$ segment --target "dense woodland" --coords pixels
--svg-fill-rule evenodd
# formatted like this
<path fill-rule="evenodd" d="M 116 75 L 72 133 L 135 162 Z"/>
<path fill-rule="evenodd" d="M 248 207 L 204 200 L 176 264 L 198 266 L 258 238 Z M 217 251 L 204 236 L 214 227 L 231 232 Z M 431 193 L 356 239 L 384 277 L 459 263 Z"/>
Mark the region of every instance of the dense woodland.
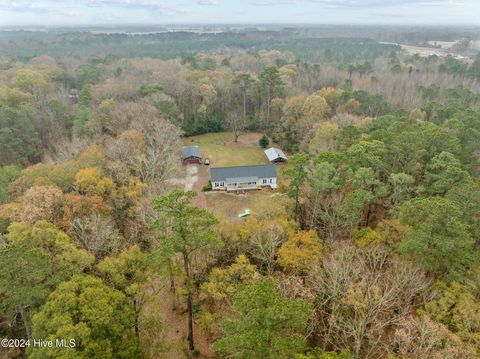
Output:
<path fill-rule="evenodd" d="M 480 357 L 480 179 L 480 59 L 460 60 L 453 58 L 408 56 L 395 46 L 364 39 L 312 39 L 301 43 L 285 34 L 227 33 L 187 52 L 193 34 L 147 35 L 137 42 L 124 35 L 116 35 L 103 42 L 88 41 L 92 34 L 62 34 L 58 44 L 34 32 L 30 49 L 12 40 L 0 62 L 0 338 L 76 338 L 75 348 L 40 348 L 2 349 L 1 358 L 173 358 L 172 348 L 165 344 L 170 321 L 156 310 L 157 302 L 168 302 L 172 312 L 187 319 L 180 347 L 184 357 L 259 359 L 437 358 L 463 359 Z M 291 155 L 279 191 L 288 198 L 287 205 L 268 209 L 243 221 L 228 221 L 195 204 L 196 193 L 175 188 L 170 180 L 182 174 L 179 153 L 185 136 L 230 131 L 234 142 L 246 132 L 262 132 Z M 156 35 L 169 38 L 162 46 L 179 45 L 160 56 L 153 55 L 157 45 L 144 44 Z M 45 54 L 26 54 L 45 40 Z M 280 43 L 265 44 L 272 37 L 287 37 Z M 209 346 L 197 348 L 198 337 Z"/>

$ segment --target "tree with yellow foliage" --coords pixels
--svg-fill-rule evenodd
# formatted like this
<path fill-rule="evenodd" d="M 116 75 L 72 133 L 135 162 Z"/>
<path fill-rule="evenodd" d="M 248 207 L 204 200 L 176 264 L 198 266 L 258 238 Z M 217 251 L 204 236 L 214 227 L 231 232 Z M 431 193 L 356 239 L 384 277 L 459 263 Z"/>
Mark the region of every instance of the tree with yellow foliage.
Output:
<path fill-rule="evenodd" d="M 340 131 L 338 125 L 329 121 L 327 121 L 318 125 L 315 130 L 313 137 L 310 141 L 308 145 L 309 151 L 310 154 L 315 156 L 322 152 L 333 151 L 336 149 L 337 144 L 336 138 Z"/>
<path fill-rule="evenodd" d="M 29 103 L 31 99 L 31 96 L 17 88 L 0 88 L 0 106 L 16 107 L 24 103 Z"/>
<path fill-rule="evenodd" d="M 107 177 L 102 177 L 101 170 L 97 167 L 89 167 L 81 170 L 76 173 L 75 178 L 75 187 L 78 192 L 82 194 L 89 195 L 96 195 L 104 197 L 107 196 L 113 192 L 115 188 L 113 181 Z"/>
<path fill-rule="evenodd" d="M 102 150 L 97 146 L 90 146 L 77 157 L 71 160 L 61 163 L 53 165 L 48 165 L 41 163 L 25 168 L 17 179 L 9 185 L 9 193 L 14 197 L 20 196 L 32 186 L 37 185 L 54 184 L 64 191 L 69 191 L 74 189 L 75 177 L 76 173 L 80 170 L 89 167 L 101 167 L 105 160 L 105 156 Z"/>
<path fill-rule="evenodd" d="M 297 233 L 283 244 L 278 251 L 278 257 L 277 261 L 283 268 L 285 270 L 294 274 L 306 274 L 314 261 L 318 260 L 325 252 L 325 249 L 322 243 L 318 237 L 315 231 L 312 230 L 308 231 L 301 231 Z"/>
<path fill-rule="evenodd" d="M 198 322 L 203 329 L 211 334 L 219 334 L 219 320 L 223 318 L 225 313 L 232 311 L 233 298 L 244 285 L 251 283 L 262 276 L 256 271 L 256 267 L 252 265 L 246 256 L 242 254 L 237 257 L 234 263 L 225 268 L 217 267 L 212 269 L 208 277 L 208 281 L 203 283 L 200 288 L 200 299 L 202 303 L 201 309 L 197 317 Z"/>
<path fill-rule="evenodd" d="M 208 302 L 212 308 L 216 304 L 221 305 L 226 303 L 230 305 L 234 295 L 237 291 L 240 285 L 250 283 L 259 275 L 254 264 L 253 266 L 245 255 L 239 255 L 233 264 L 226 268 L 213 268 L 209 276 L 208 282 L 203 283 L 200 289 L 200 299 Z"/>
<path fill-rule="evenodd" d="M 92 134 L 104 134 L 115 135 L 120 127 L 121 118 L 116 110 L 116 103 L 113 99 L 109 99 L 101 102 L 101 103 L 95 111 L 92 117 L 86 122 L 85 126 L 88 132 Z"/>
<path fill-rule="evenodd" d="M 329 113 L 330 113 L 331 109 L 327 102 L 325 98 L 319 95 L 315 95 L 308 96 L 305 101 L 302 108 L 304 116 L 307 120 L 308 123 L 314 123 L 324 121 Z"/>
<path fill-rule="evenodd" d="M 353 115 L 359 115 L 361 112 L 361 104 L 358 100 L 354 99 L 350 99 L 345 103 L 339 106 L 337 112 L 340 113 L 345 113 Z"/>
<path fill-rule="evenodd" d="M 315 94 L 317 94 L 323 97 L 327 102 L 330 107 L 334 110 L 336 109 L 342 100 L 342 96 L 344 91 L 341 89 L 331 87 L 327 87 L 322 89 Z"/>
<path fill-rule="evenodd" d="M 361 247 L 366 247 L 371 245 L 375 245 L 383 243 L 385 240 L 381 235 L 380 233 L 375 230 L 373 230 L 370 228 L 366 227 L 359 230 L 355 232 L 353 238 L 356 244 Z"/>
<path fill-rule="evenodd" d="M 15 74 L 13 81 L 13 86 L 19 89 L 28 93 L 35 94 L 35 93 L 45 91 L 49 85 L 43 74 L 34 70 L 28 69 L 19 69 Z"/>
<path fill-rule="evenodd" d="M 480 344 L 480 304 L 477 299 L 468 289 L 457 282 L 452 282 L 450 286 L 440 281 L 436 286 L 434 293 L 434 299 L 425 305 L 425 313 L 432 319 L 448 326 L 452 331 L 456 333 L 464 340 L 473 344 L 478 347 Z"/>
<path fill-rule="evenodd" d="M 302 138 L 307 144 L 309 140 L 316 125 L 317 125 L 327 120 L 328 117 L 331 112 L 331 109 L 326 100 L 321 96 L 314 94 L 315 95 L 308 96 L 305 101 L 302 108 L 303 115 L 298 122 L 297 127 L 299 139 L 296 139 L 299 143 Z"/>

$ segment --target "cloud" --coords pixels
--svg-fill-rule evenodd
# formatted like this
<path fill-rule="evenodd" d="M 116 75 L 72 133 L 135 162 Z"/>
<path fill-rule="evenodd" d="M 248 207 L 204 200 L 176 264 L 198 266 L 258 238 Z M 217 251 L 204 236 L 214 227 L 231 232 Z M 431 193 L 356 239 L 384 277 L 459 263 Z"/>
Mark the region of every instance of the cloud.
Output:
<path fill-rule="evenodd" d="M 172 5 L 168 5 L 161 1 L 153 0 L 46 0 L 42 1 L 22 0 L 0 0 L 0 10 L 20 12 L 31 13 L 43 12 L 60 13 L 65 13 L 65 9 L 74 8 L 78 9 L 99 8 L 117 9 L 146 10 L 152 12 L 161 13 L 166 15 L 179 14 L 185 14 L 193 11 L 188 8 Z"/>
<path fill-rule="evenodd" d="M 363 1 L 357 0 L 338 0 L 340 1 L 332 0 L 314 0 L 314 2 L 323 3 L 329 7 L 342 8 L 385 8 L 390 7 L 410 5 L 417 6 L 444 6 L 450 4 L 458 4 L 465 1 L 461 0 L 367 0 Z"/>
<path fill-rule="evenodd" d="M 21 1 L 0 0 L 0 10 L 6 10 L 13 11 L 17 12 L 26 11 L 37 13 L 49 12 L 51 8 L 47 2 L 43 2 L 39 1 L 35 2 L 29 1 Z"/>
<path fill-rule="evenodd" d="M 323 5 L 329 8 L 349 8 L 353 9 L 372 8 L 384 8 L 409 5 L 420 6 L 441 6 L 459 4 L 468 2 L 465 0 L 259 0 L 251 2 L 252 5 L 261 6 L 284 5 L 291 5 L 305 3 Z"/>
<path fill-rule="evenodd" d="M 478 15 L 480 8 L 480 0 L 0 0 L 0 24 L 69 24 L 74 21 L 80 24 L 100 24 L 110 21 L 121 23 L 200 23 L 232 22 L 265 23 L 354 23 L 378 22 L 387 23 L 392 20 L 403 23 L 424 23 L 429 24 L 464 23 L 479 24 Z"/>
<path fill-rule="evenodd" d="M 74 3 L 95 7 L 104 7 L 121 8 L 140 9 L 161 10 L 168 9 L 172 9 L 176 7 L 166 5 L 162 2 L 154 0 L 78 0 Z"/>
<path fill-rule="evenodd" d="M 197 4 L 202 5 L 207 5 L 209 6 L 216 5 L 219 3 L 215 0 L 198 0 L 197 3 Z"/>

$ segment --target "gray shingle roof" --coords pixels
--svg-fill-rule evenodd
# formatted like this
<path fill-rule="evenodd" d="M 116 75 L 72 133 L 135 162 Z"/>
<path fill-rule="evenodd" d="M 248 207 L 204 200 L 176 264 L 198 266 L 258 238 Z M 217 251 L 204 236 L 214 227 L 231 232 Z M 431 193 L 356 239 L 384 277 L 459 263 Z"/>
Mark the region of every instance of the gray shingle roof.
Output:
<path fill-rule="evenodd" d="M 249 177 L 242 177 L 226 178 L 226 182 L 229 183 L 237 182 L 241 183 L 256 182 L 258 181 L 258 177 L 256 176 L 251 176 Z"/>
<path fill-rule="evenodd" d="M 183 147 L 182 152 L 182 160 L 183 160 L 190 157 L 196 157 L 201 158 L 201 152 L 199 146 L 190 146 L 186 147 Z"/>
<path fill-rule="evenodd" d="M 268 164 L 266 165 L 238 166 L 236 167 L 227 167 L 211 168 L 210 171 L 211 175 L 211 179 L 213 182 L 224 181 L 228 179 L 249 177 L 268 178 L 272 178 L 276 177 L 276 167 L 272 164 Z"/>

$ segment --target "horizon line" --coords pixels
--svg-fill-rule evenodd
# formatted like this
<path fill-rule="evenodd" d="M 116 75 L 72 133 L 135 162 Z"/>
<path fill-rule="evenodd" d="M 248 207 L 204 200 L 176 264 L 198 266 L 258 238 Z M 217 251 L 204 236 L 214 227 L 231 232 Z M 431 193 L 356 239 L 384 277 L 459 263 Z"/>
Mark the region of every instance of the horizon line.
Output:
<path fill-rule="evenodd" d="M 29 24 L 7 25 L 0 25 L 0 29 L 15 28 L 19 28 L 40 27 L 48 29 L 53 28 L 106 28 L 123 26 L 134 27 L 157 27 L 180 26 L 217 26 L 221 27 L 234 26 L 288 26 L 290 27 L 295 26 L 301 27 L 310 26 L 320 26 L 365 27 L 371 26 L 392 27 L 416 27 L 437 27 L 480 28 L 480 24 L 450 23 L 442 24 L 420 23 L 391 23 L 387 24 L 381 23 L 323 23 L 297 22 L 293 23 L 285 22 L 286 23 L 278 22 L 279 23 L 271 22 L 232 22 L 220 23 L 198 22 L 179 22 L 175 23 L 122 23 L 100 24 Z"/>

